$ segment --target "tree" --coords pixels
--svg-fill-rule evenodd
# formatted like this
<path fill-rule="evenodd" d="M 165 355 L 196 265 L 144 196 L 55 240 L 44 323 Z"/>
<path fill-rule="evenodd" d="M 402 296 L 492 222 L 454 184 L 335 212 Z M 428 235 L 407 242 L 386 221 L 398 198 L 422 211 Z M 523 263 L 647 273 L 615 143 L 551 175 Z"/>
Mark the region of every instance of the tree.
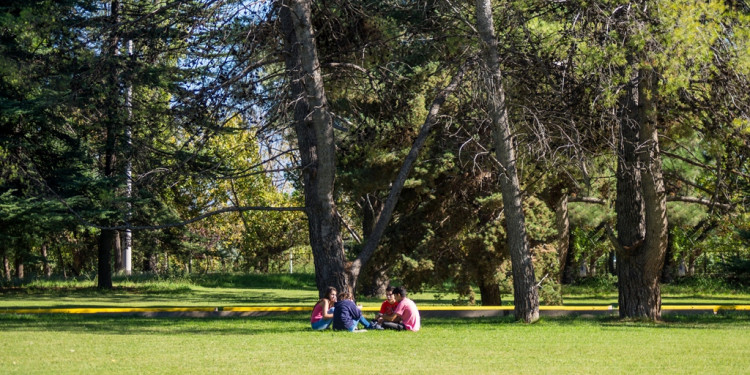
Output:
<path fill-rule="evenodd" d="M 294 122 L 302 165 L 305 196 L 305 208 L 308 220 L 311 247 L 313 252 L 317 285 L 321 295 L 327 286 L 333 286 L 340 290 L 346 290 L 349 284 L 349 276 L 347 275 L 339 222 L 334 201 L 334 184 L 336 168 L 336 161 L 333 125 L 328 108 L 312 27 L 311 5 L 309 1 L 299 0 L 286 0 L 281 2 L 279 14 L 285 45 L 285 63 L 293 97 L 297 99 L 293 108 Z"/>
<path fill-rule="evenodd" d="M 512 262 L 514 286 L 514 310 L 516 318 L 529 323 L 539 319 L 539 297 L 527 237 L 522 202 L 522 194 L 518 178 L 514 145 L 508 118 L 503 80 L 493 22 L 491 0 L 476 0 L 477 28 L 480 34 L 487 78 L 488 105 L 494 132 L 494 145 L 502 173 L 500 180 L 506 219 L 508 242 Z"/>

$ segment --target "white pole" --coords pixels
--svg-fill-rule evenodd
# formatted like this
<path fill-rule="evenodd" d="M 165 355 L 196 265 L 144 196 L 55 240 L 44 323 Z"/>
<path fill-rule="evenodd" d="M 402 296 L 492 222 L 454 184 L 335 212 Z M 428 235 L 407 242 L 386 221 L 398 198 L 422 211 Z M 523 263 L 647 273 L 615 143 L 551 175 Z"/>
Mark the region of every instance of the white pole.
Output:
<path fill-rule="evenodd" d="M 289 273 L 292 274 L 293 272 L 293 251 L 291 248 L 289 251 Z"/>
<path fill-rule="evenodd" d="M 127 206 L 126 221 L 129 222 L 132 216 L 132 206 L 131 202 L 132 194 L 132 117 L 132 84 L 129 82 L 126 92 L 125 103 L 127 111 L 127 123 L 125 127 L 125 136 L 127 147 L 126 168 L 125 172 L 126 176 L 126 194 Z M 129 229 L 125 229 L 125 245 L 123 248 L 123 263 L 124 273 L 128 276 L 132 274 L 132 231 Z M 128 40 L 128 55 L 133 56 L 133 40 Z"/>

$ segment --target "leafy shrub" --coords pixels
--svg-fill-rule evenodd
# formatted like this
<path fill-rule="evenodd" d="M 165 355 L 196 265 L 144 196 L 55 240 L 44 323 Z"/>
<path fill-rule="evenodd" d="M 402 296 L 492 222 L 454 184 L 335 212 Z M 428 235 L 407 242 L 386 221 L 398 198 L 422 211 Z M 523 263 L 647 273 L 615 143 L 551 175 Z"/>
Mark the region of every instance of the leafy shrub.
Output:
<path fill-rule="evenodd" d="M 734 255 L 724 261 L 719 263 L 719 267 L 723 278 L 732 285 L 742 287 L 746 287 L 750 286 L 750 259 L 743 259 L 742 257 Z"/>

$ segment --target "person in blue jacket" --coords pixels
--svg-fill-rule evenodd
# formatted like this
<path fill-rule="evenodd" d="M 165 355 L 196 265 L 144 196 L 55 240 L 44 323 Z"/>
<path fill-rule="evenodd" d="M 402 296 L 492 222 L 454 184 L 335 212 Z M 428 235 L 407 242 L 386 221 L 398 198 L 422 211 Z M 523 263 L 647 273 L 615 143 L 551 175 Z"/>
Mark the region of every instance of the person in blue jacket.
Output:
<path fill-rule="evenodd" d="M 360 322 L 366 329 L 382 330 L 383 329 L 379 324 L 369 322 L 362 314 L 361 310 L 357 307 L 352 299 L 352 295 L 348 292 L 341 292 L 338 296 L 338 301 L 334 304 L 333 329 L 336 330 L 346 330 L 352 332 L 356 329 Z"/>

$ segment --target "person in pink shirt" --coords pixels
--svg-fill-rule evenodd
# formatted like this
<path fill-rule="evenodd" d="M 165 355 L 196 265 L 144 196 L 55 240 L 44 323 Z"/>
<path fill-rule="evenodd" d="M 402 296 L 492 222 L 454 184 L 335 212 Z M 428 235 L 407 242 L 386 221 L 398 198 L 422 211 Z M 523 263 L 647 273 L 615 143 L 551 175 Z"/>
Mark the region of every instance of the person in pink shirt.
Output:
<path fill-rule="evenodd" d="M 323 330 L 328 328 L 331 324 L 333 320 L 334 305 L 337 301 L 337 290 L 333 287 L 328 287 L 324 296 L 324 297 L 319 300 L 314 307 L 311 316 L 311 327 L 315 330 Z"/>
<path fill-rule="evenodd" d="M 393 291 L 394 296 L 398 304 L 394 310 L 393 314 L 383 316 L 384 322 L 382 326 L 386 329 L 417 331 L 421 328 L 421 321 L 419 312 L 415 303 L 407 297 L 407 292 L 405 288 L 401 287 L 396 287 Z"/>

